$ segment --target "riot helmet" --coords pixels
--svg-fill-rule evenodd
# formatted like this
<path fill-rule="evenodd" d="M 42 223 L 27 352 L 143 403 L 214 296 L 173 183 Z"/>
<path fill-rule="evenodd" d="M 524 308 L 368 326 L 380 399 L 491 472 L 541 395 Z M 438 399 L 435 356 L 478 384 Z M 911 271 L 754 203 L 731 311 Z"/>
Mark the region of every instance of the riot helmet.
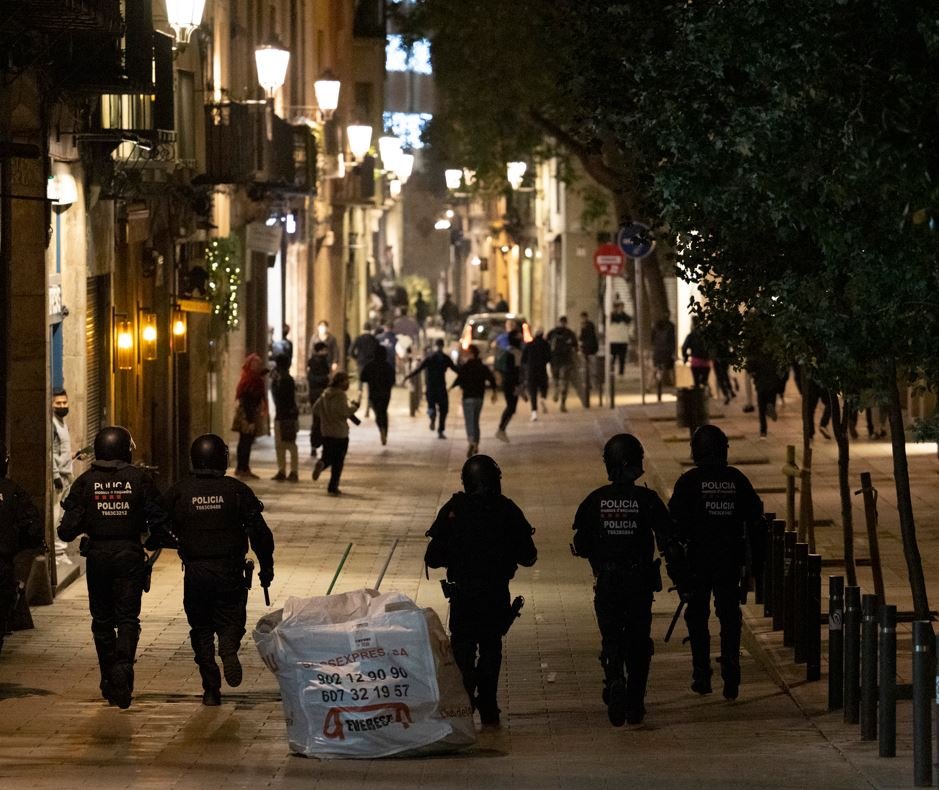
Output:
<path fill-rule="evenodd" d="M 8 471 L 9 461 L 9 453 L 6 444 L 2 441 L 0 441 L 0 479 L 5 479 Z"/>
<path fill-rule="evenodd" d="M 719 427 L 712 425 L 704 425 L 697 428 L 691 439 L 691 452 L 694 463 L 699 465 L 710 463 L 723 465 L 727 463 L 729 441 L 726 435 Z"/>
<path fill-rule="evenodd" d="M 631 434 L 621 433 L 610 438 L 604 447 L 603 459 L 607 469 L 608 479 L 612 482 L 633 482 L 643 474 L 643 464 L 644 450 L 639 440 Z"/>
<path fill-rule="evenodd" d="M 126 428 L 119 426 L 110 426 L 102 429 L 96 435 L 94 442 L 94 453 L 96 461 L 121 461 L 131 464 L 132 452 L 135 447 L 131 434 Z"/>
<path fill-rule="evenodd" d="M 193 470 L 212 470 L 224 473 L 227 469 L 229 462 L 229 450 L 222 438 L 214 434 L 204 434 L 195 439 L 190 450 L 191 465 Z"/>
<path fill-rule="evenodd" d="M 501 494 L 501 469 L 494 459 L 489 456 L 479 454 L 473 456 L 466 461 L 462 469 L 461 478 L 466 493 L 471 494 L 480 493 Z"/>

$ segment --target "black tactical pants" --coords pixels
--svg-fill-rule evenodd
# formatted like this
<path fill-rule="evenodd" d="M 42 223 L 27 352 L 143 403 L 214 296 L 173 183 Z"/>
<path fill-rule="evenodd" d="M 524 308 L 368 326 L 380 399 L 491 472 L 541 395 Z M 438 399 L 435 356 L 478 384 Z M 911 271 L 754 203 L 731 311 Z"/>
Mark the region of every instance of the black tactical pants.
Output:
<path fill-rule="evenodd" d="M 471 700 L 484 718 L 498 716 L 497 691 L 502 659 L 502 639 L 510 612 L 509 589 L 505 586 L 495 590 L 479 591 L 456 591 L 451 599 L 450 626 L 452 647 L 455 660 L 462 674 L 464 686 Z"/>
<path fill-rule="evenodd" d="M 431 420 L 436 420 L 438 434 L 445 434 L 446 424 L 449 408 L 449 400 L 447 390 L 445 388 L 428 388 L 426 396 L 428 407 L 428 415 Z"/>
<path fill-rule="evenodd" d="M 211 560 L 192 560 L 186 563 L 184 585 L 184 607 L 190 627 L 190 637 L 195 662 L 199 667 L 204 691 L 221 687 L 221 675 L 215 659 L 215 635 L 218 635 L 218 655 L 223 656 L 237 654 L 245 632 L 247 593 L 244 583 L 243 564 L 239 561 L 215 559 Z"/>
<path fill-rule="evenodd" d="M 691 589 L 691 597 L 687 605 L 685 616 L 692 653 L 694 680 L 709 680 L 711 675 L 710 662 L 710 634 L 708 624 L 710 613 L 710 599 L 713 592 L 716 613 L 720 622 L 721 675 L 725 682 L 739 683 L 739 658 L 742 620 L 739 601 L 739 572 L 732 568 L 715 571 L 701 569 L 695 572 L 695 582 Z"/>
<path fill-rule="evenodd" d="M 653 592 L 649 588 L 648 582 L 637 569 L 625 566 L 611 566 L 600 570 L 596 580 L 594 604 L 601 636 L 601 660 L 607 685 L 625 678 L 627 709 L 635 711 L 642 709 L 653 650 L 651 638 Z"/>
<path fill-rule="evenodd" d="M 145 555 L 141 546 L 135 542 L 115 541 L 92 543 L 87 556 L 86 575 L 93 634 L 101 672 L 102 690 L 108 685 L 116 669 L 132 691 L 133 685 L 133 667 L 140 630 L 139 618 L 145 573 Z"/>
<path fill-rule="evenodd" d="M 7 558 L 0 558 L 0 648 L 1 648 L 11 620 L 16 600 L 16 581 L 13 562 Z"/>

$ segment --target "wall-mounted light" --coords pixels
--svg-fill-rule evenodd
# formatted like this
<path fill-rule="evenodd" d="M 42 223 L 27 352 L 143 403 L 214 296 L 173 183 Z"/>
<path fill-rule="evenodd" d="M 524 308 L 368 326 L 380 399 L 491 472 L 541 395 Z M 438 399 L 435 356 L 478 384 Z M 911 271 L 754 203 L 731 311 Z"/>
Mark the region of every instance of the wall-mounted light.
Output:
<path fill-rule="evenodd" d="M 391 197 L 395 198 L 400 196 L 402 191 L 402 181 L 399 179 L 392 179 L 389 183 L 389 192 Z"/>
<path fill-rule="evenodd" d="M 133 370 L 135 361 L 134 352 L 134 339 L 132 323 L 124 317 L 116 316 L 114 326 L 115 363 L 117 370 Z"/>
<path fill-rule="evenodd" d="M 330 70 L 326 70 L 314 83 L 314 92 L 318 106 L 323 116 L 323 120 L 329 121 L 338 107 L 341 83 Z"/>
<path fill-rule="evenodd" d="M 531 259 L 534 257 L 534 253 L 531 247 L 526 247 L 524 251 L 524 257 L 527 259 Z"/>
<path fill-rule="evenodd" d="M 183 51 L 191 39 L 192 33 L 200 26 L 204 12 L 205 0 L 166 0 L 166 9 L 168 22 L 174 33 L 178 51 Z"/>
<path fill-rule="evenodd" d="M 151 311 L 141 310 L 139 314 L 138 326 L 140 335 L 139 344 L 140 356 L 142 360 L 151 361 L 158 359 L 158 354 L 157 341 L 158 337 L 157 324 L 157 315 Z"/>
<path fill-rule="evenodd" d="M 527 164 L 522 161 L 507 162 L 507 179 L 514 190 L 516 190 L 520 188 L 527 169 Z"/>
<path fill-rule="evenodd" d="M 455 217 L 455 213 L 453 209 L 448 209 L 445 211 L 445 215 L 447 219 L 451 219 Z"/>
<path fill-rule="evenodd" d="M 400 166 L 400 160 L 403 155 L 402 150 L 402 141 L 397 137 L 390 135 L 383 135 L 378 140 L 378 146 L 383 168 L 386 172 L 397 173 Z"/>
<path fill-rule="evenodd" d="M 500 249 L 500 251 L 503 255 L 507 255 L 510 251 L 510 249 L 511 249 L 509 245 L 501 245 L 499 249 Z"/>
<path fill-rule="evenodd" d="M 171 346 L 173 353 L 186 353 L 188 350 L 188 326 L 186 314 L 180 306 L 176 306 L 173 311 L 171 322 Z"/>
<path fill-rule="evenodd" d="M 255 51 L 256 65 L 259 83 L 265 90 L 270 99 L 274 94 L 284 83 L 291 53 L 277 42 L 273 42 L 258 47 Z"/>
<path fill-rule="evenodd" d="M 402 153 L 399 158 L 397 173 L 402 185 L 407 183 L 412 174 L 415 161 L 415 155 L 408 153 Z"/>
<path fill-rule="evenodd" d="M 462 169 L 448 168 L 444 172 L 447 188 L 452 191 L 459 189 L 462 181 L 463 173 Z"/>
<path fill-rule="evenodd" d="M 348 125 L 346 130 L 350 153 L 356 161 L 361 161 L 366 155 L 371 147 L 372 129 L 371 125 L 359 124 Z"/>
<path fill-rule="evenodd" d="M 78 200 L 78 191 L 76 179 L 68 172 L 61 171 L 48 178 L 47 185 L 47 199 L 51 202 L 53 207 L 59 210 L 64 211 Z"/>
<path fill-rule="evenodd" d="M 482 259 L 478 256 L 473 256 L 470 262 L 472 266 L 480 266 L 482 262 Z"/>

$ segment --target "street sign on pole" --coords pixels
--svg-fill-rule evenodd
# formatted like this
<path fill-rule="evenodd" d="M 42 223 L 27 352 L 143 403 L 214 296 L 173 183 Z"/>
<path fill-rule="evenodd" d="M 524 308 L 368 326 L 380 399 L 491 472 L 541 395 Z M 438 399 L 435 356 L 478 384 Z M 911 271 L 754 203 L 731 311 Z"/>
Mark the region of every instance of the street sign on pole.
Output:
<path fill-rule="evenodd" d="M 632 222 L 620 226 L 616 236 L 617 245 L 627 257 L 641 259 L 648 256 L 655 249 L 655 243 L 651 230 L 647 225 L 637 222 Z"/>
<path fill-rule="evenodd" d="M 593 264 L 598 273 L 605 276 L 619 276 L 623 274 L 625 267 L 625 257 L 622 251 L 616 245 L 607 243 L 599 246 L 595 252 L 593 258 Z"/>

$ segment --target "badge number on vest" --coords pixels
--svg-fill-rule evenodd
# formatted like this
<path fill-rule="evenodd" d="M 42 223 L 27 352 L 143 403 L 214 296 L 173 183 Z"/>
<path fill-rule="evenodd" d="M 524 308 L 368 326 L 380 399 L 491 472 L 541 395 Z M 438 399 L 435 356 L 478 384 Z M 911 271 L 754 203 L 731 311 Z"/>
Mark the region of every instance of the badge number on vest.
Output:
<path fill-rule="evenodd" d="M 622 498 L 618 499 L 600 499 L 600 517 L 605 531 L 608 536 L 622 536 L 626 537 L 633 536 L 638 528 L 637 519 L 639 512 L 639 505 L 638 500 Z"/>
<path fill-rule="evenodd" d="M 94 498 L 99 516 L 124 516 L 130 509 L 129 497 L 133 494 L 132 484 L 127 481 L 111 481 L 107 482 L 94 482 Z"/>

